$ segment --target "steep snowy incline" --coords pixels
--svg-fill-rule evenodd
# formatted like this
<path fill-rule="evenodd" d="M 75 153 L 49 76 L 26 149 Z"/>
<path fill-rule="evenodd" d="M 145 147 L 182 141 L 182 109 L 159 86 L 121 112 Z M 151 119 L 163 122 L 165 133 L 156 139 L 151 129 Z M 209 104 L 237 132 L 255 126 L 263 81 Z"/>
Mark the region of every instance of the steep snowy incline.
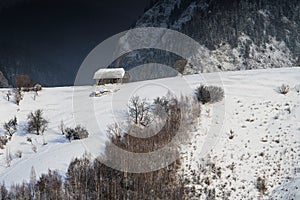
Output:
<path fill-rule="evenodd" d="M 273 69 L 201 74 L 125 84 L 116 86 L 117 92 L 99 97 L 89 97 L 94 90 L 93 86 L 52 88 L 44 88 L 34 100 L 34 93 L 25 93 L 19 107 L 13 102 L 8 102 L 6 98 L 7 89 L 1 89 L 0 108 L 1 112 L 0 121 L 0 134 L 4 134 L 3 123 L 16 116 L 18 120 L 18 131 L 7 144 L 4 149 L 0 149 L 0 182 L 4 181 L 8 184 L 21 182 L 29 179 L 31 167 L 34 166 L 38 176 L 50 169 L 58 169 L 61 174 L 65 173 L 71 158 L 82 156 L 85 152 L 89 152 L 95 157 L 103 151 L 106 140 L 106 126 L 119 119 L 124 119 L 127 108 L 129 97 L 135 94 L 151 99 L 160 96 L 166 95 L 169 89 L 177 95 L 193 95 L 195 88 L 201 84 L 223 85 L 225 92 L 224 117 L 219 116 L 217 123 L 222 125 L 220 132 L 214 134 L 215 140 L 214 148 L 209 157 L 204 159 L 213 162 L 222 169 L 222 178 L 211 181 L 209 186 L 192 180 L 194 176 L 193 171 L 197 172 L 202 161 L 202 146 L 208 131 L 214 126 L 212 116 L 217 112 L 212 105 L 203 105 L 201 120 L 195 128 L 190 146 L 183 147 L 184 159 L 183 171 L 191 180 L 190 184 L 197 188 L 217 188 L 217 193 L 221 193 L 220 187 L 224 186 L 227 191 L 231 190 L 231 199 L 238 199 L 246 197 L 257 197 L 256 181 L 257 177 L 267 177 L 268 190 L 266 196 L 274 195 L 277 200 L 280 195 L 293 196 L 296 190 L 294 186 L 299 183 L 300 159 L 300 96 L 293 87 L 300 84 L 300 68 L 283 68 L 281 69 Z M 59 127 L 62 120 L 66 126 L 75 127 L 73 103 L 73 90 L 78 91 L 77 96 L 83 107 L 92 98 L 95 113 L 83 113 L 83 126 L 90 123 L 92 117 L 96 116 L 98 123 L 92 129 L 88 138 L 83 140 L 69 142 L 61 133 Z M 43 109 L 45 118 L 49 121 L 49 127 L 43 136 L 28 134 L 24 131 L 28 114 L 38 109 Z M 279 94 L 277 89 L 282 83 L 287 84 L 291 87 L 290 92 L 286 95 Z M 6 155 L 9 151 L 13 158 L 11 165 L 7 167 Z M 281 191 L 280 187 L 286 185 L 291 191 Z M 23 156 L 19 159 L 15 154 L 20 150 Z M 233 139 L 229 139 L 229 134 L 232 129 L 234 135 Z M 32 144 L 27 141 L 27 137 L 32 137 Z M 33 145 L 37 148 L 37 153 L 33 151 Z M 235 185 L 233 190 L 230 184 Z M 218 81 L 221 77 L 222 84 Z M 47 141 L 47 145 L 42 144 Z"/>

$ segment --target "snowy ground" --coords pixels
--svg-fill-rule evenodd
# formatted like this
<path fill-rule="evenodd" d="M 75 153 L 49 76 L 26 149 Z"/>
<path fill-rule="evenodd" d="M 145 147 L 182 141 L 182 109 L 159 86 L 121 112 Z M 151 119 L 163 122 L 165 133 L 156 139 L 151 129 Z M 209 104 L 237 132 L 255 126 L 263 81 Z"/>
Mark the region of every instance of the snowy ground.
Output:
<path fill-rule="evenodd" d="M 4 134 L 2 127 L 3 123 L 16 116 L 19 124 L 18 131 L 0 153 L 0 182 L 4 181 L 8 184 L 21 182 L 29 179 L 30 170 L 33 165 L 38 175 L 47 172 L 48 168 L 57 169 L 64 175 L 71 159 L 82 154 L 87 151 L 96 156 L 102 152 L 106 141 L 106 126 L 125 117 L 129 96 L 136 94 L 149 99 L 165 95 L 170 90 L 178 95 L 182 94 L 191 95 L 196 87 L 201 83 L 208 83 L 212 85 L 223 85 L 225 92 L 225 101 L 215 105 L 206 105 L 202 107 L 201 121 L 195 127 L 191 144 L 183 149 L 184 162 L 183 167 L 184 173 L 190 175 L 190 184 L 196 188 L 217 188 L 217 194 L 221 195 L 222 191 L 230 191 L 232 199 L 256 199 L 260 196 L 267 199 L 271 196 L 275 199 L 299 199 L 300 155 L 300 95 L 292 88 L 300 82 L 300 68 L 283 68 L 275 69 L 217 73 L 179 77 L 134 83 L 108 88 L 119 91 L 99 97 L 89 97 L 94 90 L 92 86 L 80 87 L 44 88 L 34 101 L 34 93 L 25 93 L 24 98 L 18 106 L 12 102 L 8 102 L 6 98 L 7 89 L 1 89 L 0 108 L 1 112 L 0 121 L 0 134 Z M 198 170 L 203 156 L 203 144 L 208 133 L 215 126 L 221 127 L 213 136 L 213 148 L 209 157 L 205 156 L 205 163 L 210 162 L 221 168 L 221 178 L 211 179 L 209 186 L 193 178 L 192 174 Z M 44 136 L 29 135 L 25 133 L 27 114 L 37 109 L 43 109 L 45 117 L 49 120 L 49 127 Z M 75 127 L 75 119 L 78 115 L 82 116 L 78 122 L 89 127 L 90 135 L 86 140 L 69 142 L 60 132 L 59 126 L 62 120 L 66 126 Z M 257 177 L 265 177 L 268 190 L 263 195 L 258 193 L 256 186 Z M 286 95 L 279 94 L 276 90 L 282 83 L 290 85 L 291 91 Z M 5 158 L 8 151 L 12 154 L 13 158 L 10 168 L 8 167 Z M 33 143 L 37 148 L 37 154 L 32 150 L 32 146 L 27 140 L 28 136 L 33 138 Z M 73 104 L 73 90 L 76 90 L 76 100 L 81 106 Z M 22 159 L 15 156 L 16 151 L 22 151 Z M 234 138 L 228 139 L 231 129 L 234 134 Z M 95 113 L 90 113 L 91 103 Z M 98 124 L 92 124 L 94 117 Z M 224 111 L 217 109 L 222 107 Z M 42 144 L 46 141 L 47 145 Z"/>

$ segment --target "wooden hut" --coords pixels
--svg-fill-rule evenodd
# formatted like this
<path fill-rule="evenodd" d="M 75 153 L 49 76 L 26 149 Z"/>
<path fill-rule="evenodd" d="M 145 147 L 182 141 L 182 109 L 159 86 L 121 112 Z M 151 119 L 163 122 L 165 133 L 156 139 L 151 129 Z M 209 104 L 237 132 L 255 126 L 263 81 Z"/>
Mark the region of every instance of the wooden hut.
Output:
<path fill-rule="evenodd" d="M 96 81 L 96 85 L 113 84 L 128 82 L 128 75 L 123 68 L 102 68 L 104 69 L 99 69 L 99 70 L 95 72 L 93 79 Z"/>

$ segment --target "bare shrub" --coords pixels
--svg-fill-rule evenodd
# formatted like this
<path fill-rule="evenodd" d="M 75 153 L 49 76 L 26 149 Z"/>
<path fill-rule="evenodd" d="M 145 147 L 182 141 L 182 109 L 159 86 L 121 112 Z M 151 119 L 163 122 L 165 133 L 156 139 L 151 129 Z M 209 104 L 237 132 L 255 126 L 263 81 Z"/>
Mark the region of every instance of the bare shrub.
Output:
<path fill-rule="evenodd" d="M 48 144 L 46 140 L 45 139 L 44 134 L 43 137 L 43 144 L 44 146 Z"/>
<path fill-rule="evenodd" d="M 196 169 L 191 171 L 192 172 L 191 176 L 187 175 L 186 180 L 187 182 L 192 183 L 188 185 L 198 185 L 199 188 L 196 190 L 192 186 L 188 186 L 187 190 L 189 199 L 216 199 L 216 196 L 219 196 L 220 199 L 229 199 L 230 195 L 229 191 L 230 193 L 231 188 L 227 188 L 224 186 L 218 184 L 217 183 L 225 177 L 222 177 L 222 167 L 218 166 L 216 162 L 211 159 L 209 153 L 206 157 L 199 159 L 199 162 Z M 184 173 L 187 173 L 191 170 L 188 170 L 188 171 Z"/>
<path fill-rule="evenodd" d="M 133 96 L 129 101 L 129 106 L 128 104 L 129 110 L 129 116 L 135 124 L 141 125 L 143 126 L 147 126 L 151 123 L 151 119 L 152 120 L 150 115 L 151 107 L 149 103 L 147 103 L 146 99 L 141 99 L 141 98 L 137 96 Z"/>
<path fill-rule="evenodd" d="M 8 140 L 7 136 L 3 135 L 1 135 L 0 138 L 0 149 L 4 149 L 4 146 L 7 144 Z"/>
<path fill-rule="evenodd" d="M 297 93 L 300 94 L 300 84 L 299 84 L 294 87 L 294 88 Z"/>
<path fill-rule="evenodd" d="M 154 151 L 164 146 L 169 143 L 178 132 L 183 131 L 187 131 L 192 123 L 190 123 L 198 117 L 200 112 L 200 108 L 193 106 L 199 104 L 192 99 L 184 98 L 183 97 L 179 100 L 175 98 L 169 99 L 165 97 L 161 97 L 163 98 L 158 98 L 154 101 L 154 105 L 162 105 L 166 111 L 167 115 L 163 120 L 164 120 L 163 126 L 161 128 L 156 134 L 150 137 L 146 138 L 139 138 L 131 136 L 137 134 L 133 133 L 138 131 L 143 135 L 148 135 L 147 133 L 141 133 L 146 131 L 151 132 L 156 130 L 151 130 L 151 127 L 146 129 L 133 126 L 122 127 L 122 130 L 128 131 L 121 134 L 120 133 L 121 128 L 118 126 L 109 126 L 108 133 L 112 143 L 126 150 L 140 153 Z M 188 139 L 188 134 L 185 134 L 186 139 Z"/>
<path fill-rule="evenodd" d="M 74 128 L 66 128 L 64 131 L 64 133 L 66 137 L 69 141 L 74 140 L 78 140 L 82 139 L 87 138 L 89 134 L 85 127 L 83 127 L 79 125 L 77 126 L 73 129 Z"/>
<path fill-rule="evenodd" d="M 22 152 L 23 151 L 19 150 L 15 152 L 15 156 L 18 158 L 21 158 L 22 156 Z"/>
<path fill-rule="evenodd" d="M 33 113 L 32 111 L 28 116 L 28 121 L 27 132 L 30 133 L 36 133 L 38 135 L 43 134 L 45 130 L 46 130 L 48 125 L 48 121 L 42 117 L 43 113 L 43 112 L 40 108 Z"/>
<path fill-rule="evenodd" d="M 234 137 L 234 131 L 232 130 L 230 130 L 229 139 L 233 139 Z"/>
<path fill-rule="evenodd" d="M 262 177 L 258 177 L 256 181 L 256 187 L 258 190 L 260 194 L 264 194 L 267 190 L 266 179 L 265 177 L 261 178 Z"/>
<path fill-rule="evenodd" d="M 278 92 L 281 94 L 282 94 L 286 95 L 290 90 L 290 86 L 285 84 L 283 84 L 278 88 Z"/>
<path fill-rule="evenodd" d="M 6 133 L 9 137 L 10 138 L 11 138 L 13 134 L 17 131 L 17 119 L 15 116 L 14 118 L 5 123 L 4 123 L 3 127 Z"/>
<path fill-rule="evenodd" d="M 78 140 L 82 139 L 87 138 L 89 134 L 87 130 L 83 127 L 82 128 L 79 124 L 78 126 L 76 126 L 74 130 L 75 130 L 75 132 L 73 136 L 74 140 Z"/>
<path fill-rule="evenodd" d="M 37 146 L 36 145 L 32 145 L 32 149 L 34 153 L 37 153 Z"/>
<path fill-rule="evenodd" d="M 26 141 L 27 139 L 27 142 L 31 142 L 29 143 L 34 144 L 32 142 L 32 138 L 31 137 L 27 137 Z"/>
<path fill-rule="evenodd" d="M 5 159 L 7 167 L 11 167 L 10 166 L 13 159 L 10 151 L 7 147 L 6 152 L 6 154 Z"/>
<path fill-rule="evenodd" d="M 6 93 L 7 101 L 10 101 L 10 98 L 12 94 L 10 90 Z"/>
<path fill-rule="evenodd" d="M 113 124 L 108 126 L 108 128 L 107 132 L 109 136 L 114 135 L 112 136 L 118 137 L 118 138 L 122 136 L 122 130 L 120 126 L 118 125 L 120 124 L 115 123 Z"/>
<path fill-rule="evenodd" d="M 224 97 L 224 91 L 221 87 L 213 86 L 206 86 L 200 85 L 196 90 L 196 96 L 199 102 L 204 103 L 202 104 L 211 103 L 215 103 L 221 101 Z"/>
<path fill-rule="evenodd" d="M 16 80 L 15 84 L 16 88 L 20 89 L 19 90 L 23 89 L 25 91 L 29 91 L 30 89 L 28 88 L 32 87 L 32 82 L 29 76 L 27 75 L 19 74 L 16 76 Z"/>
<path fill-rule="evenodd" d="M 8 196 L 9 192 L 6 187 L 4 183 L 3 182 L 0 186 L 0 193 L 1 195 L 0 196 L 2 200 L 8 199 Z"/>
<path fill-rule="evenodd" d="M 23 97 L 22 93 L 20 89 L 15 89 L 14 92 L 15 103 L 19 106 L 20 102 L 23 98 Z"/>
<path fill-rule="evenodd" d="M 58 171 L 56 171 L 48 170 L 48 174 L 42 174 L 38 181 L 36 183 L 36 189 L 35 193 L 36 195 L 36 199 L 64 199 L 62 187 L 63 186 L 61 174 L 60 176 Z"/>
<path fill-rule="evenodd" d="M 58 128 L 60 129 L 62 135 L 65 135 L 65 127 L 64 122 L 62 119 L 61 122 Z"/>
<path fill-rule="evenodd" d="M 156 97 L 158 98 L 154 99 L 153 106 L 153 112 L 154 114 L 159 116 L 160 117 L 165 117 L 163 116 L 169 113 L 171 100 L 166 97 Z"/>
<path fill-rule="evenodd" d="M 158 106 L 158 110 L 163 110 L 166 115 L 166 118 L 161 118 L 164 122 L 162 127 L 156 134 L 146 138 L 135 137 L 131 135 L 137 135 L 132 131 L 138 131 L 142 135 L 147 135 L 146 131 L 151 131 L 152 124 L 146 129 L 142 127 L 135 126 L 123 127 L 121 130 L 120 127 L 109 128 L 108 132 L 110 140 L 106 145 L 105 154 L 105 159 L 109 162 L 114 162 L 118 161 L 125 168 L 130 167 L 133 162 L 128 158 L 120 159 L 118 155 L 113 151 L 113 147 L 116 146 L 127 151 L 135 153 L 146 153 L 155 151 L 162 148 L 168 144 L 174 154 L 179 155 L 181 145 L 189 141 L 189 133 L 192 128 L 192 126 L 200 115 L 200 104 L 193 98 L 182 97 L 178 99 L 176 98 L 158 97 L 160 98 L 155 99 L 153 105 L 152 104 L 154 114 L 156 111 L 155 107 Z M 172 163 L 168 166 L 157 171 L 146 173 L 138 174 L 118 172 L 113 170 L 116 174 L 113 178 L 117 177 L 116 182 L 127 186 L 130 190 L 130 197 L 133 199 L 186 199 L 185 186 L 183 181 L 177 174 L 181 164 L 181 158 Z M 117 194 L 123 196 L 116 196 L 119 198 L 129 197 L 126 194 L 125 189 L 119 188 Z M 125 131 L 120 134 L 120 130 Z M 117 183 L 117 188 L 121 187 Z M 172 141 L 174 145 L 169 144 Z M 140 188 L 144 188 L 141 192 Z"/>
<path fill-rule="evenodd" d="M 13 185 L 12 190 L 5 192 L 5 199 L 11 199 L 8 197 L 19 195 L 17 199 L 172 199 L 176 200 L 185 199 L 189 199 L 187 195 L 187 188 L 190 186 L 178 174 L 181 164 L 181 160 L 179 159 L 165 167 L 158 170 L 144 173 L 132 173 L 120 171 L 107 166 L 101 162 L 102 158 L 91 160 L 90 156 L 86 155 L 82 158 L 75 158 L 69 165 L 68 170 L 64 179 L 56 172 L 49 170 L 48 174 L 44 174 L 36 181 L 35 173 L 30 175 L 31 179 L 30 183 L 25 183 L 21 186 Z M 194 99 L 182 97 L 173 101 L 169 105 L 169 115 L 163 119 L 165 123 L 161 131 L 156 135 L 149 139 L 137 138 L 130 136 L 132 129 L 121 129 L 119 124 L 114 124 L 108 127 L 109 134 L 111 140 L 108 142 L 103 156 L 107 159 L 117 159 L 110 152 L 110 147 L 116 144 L 120 147 L 135 152 L 147 152 L 158 149 L 171 141 L 177 133 L 183 133 L 183 138 L 189 138 L 189 133 L 192 127 L 193 123 L 199 115 L 201 105 Z M 179 153 L 182 140 L 179 137 L 177 145 L 174 146 L 174 151 Z M 207 191 L 209 197 L 214 197 L 215 193 L 214 189 Z M 131 161 L 125 158 L 120 159 L 125 165 Z M 148 130 L 142 126 L 134 126 L 141 128 L 138 130 L 143 131 Z M 220 172 L 212 166 L 212 172 L 216 171 L 217 176 Z M 32 145 L 33 149 L 36 146 Z"/>

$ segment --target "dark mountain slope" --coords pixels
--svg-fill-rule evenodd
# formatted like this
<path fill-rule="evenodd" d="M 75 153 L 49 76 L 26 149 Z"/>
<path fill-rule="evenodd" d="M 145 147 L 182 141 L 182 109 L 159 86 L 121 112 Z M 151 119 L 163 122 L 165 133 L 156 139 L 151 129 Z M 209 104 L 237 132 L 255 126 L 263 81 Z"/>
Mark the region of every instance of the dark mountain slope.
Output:
<path fill-rule="evenodd" d="M 294 0 L 289 1 L 279 0 L 235 0 L 231 1 L 217 0 L 158 0 L 137 22 L 135 27 L 163 27 L 168 28 L 182 32 L 199 42 L 203 47 L 199 54 L 190 58 L 198 61 L 199 65 L 186 67 L 185 73 L 204 72 L 223 70 L 233 70 L 263 68 L 280 67 L 287 67 L 299 65 L 300 49 L 300 0 Z M 139 56 L 138 64 L 149 61 L 160 60 L 168 54 L 163 55 L 159 52 L 153 53 L 141 52 Z M 127 67 L 135 62 L 133 56 L 122 59 Z M 167 65 L 174 65 L 174 59 L 169 59 Z"/>

